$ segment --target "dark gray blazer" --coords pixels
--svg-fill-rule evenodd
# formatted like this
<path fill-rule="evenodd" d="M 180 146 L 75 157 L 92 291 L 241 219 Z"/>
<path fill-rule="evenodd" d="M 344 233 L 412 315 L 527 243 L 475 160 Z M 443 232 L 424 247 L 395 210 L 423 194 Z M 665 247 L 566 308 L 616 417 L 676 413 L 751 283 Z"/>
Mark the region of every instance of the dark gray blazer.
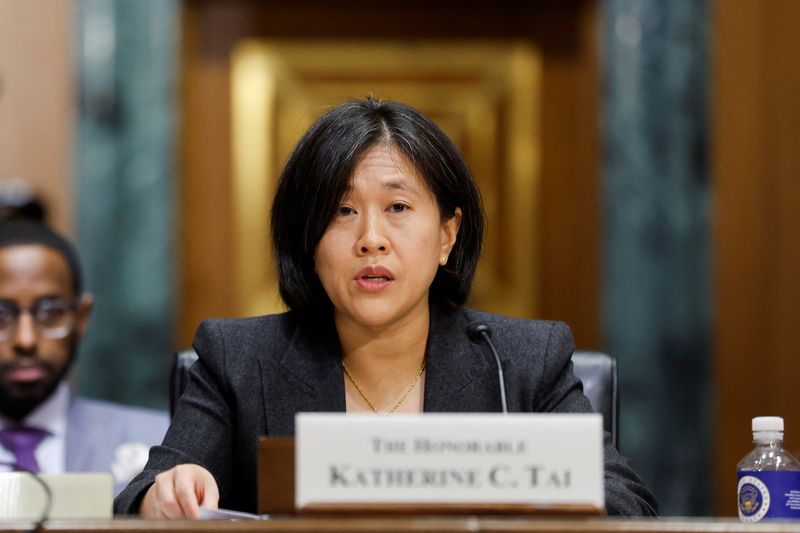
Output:
<path fill-rule="evenodd" d="M 290 313 L 243 319 L 207 320 L 200 325 L 193 344 L 200 358 L 190 371 L 189 382 L 162 445 L 152 448 L 147 466 L 114 501 L 116 514 L 136 513 L 142 497 L 158 473 L 181 463 L 196 463 L 211 471 L 220 488 L 220 507 L 252 512 L 257 509 L 257 441 L 259 436 L 293 436 L 296 412 L 345 412 L 345 398 L 339 339 L 332 325 L 310 325 L 298 322 Z M 449 311 L 432 311 L 427 351 L 424 402 L 424 412 L 496 412 L 501 411 L 497 372 L 488 347 L 471 342 L 466 333 L 468 323 L 479 320 L 489 325 L 504 367 L 509 412 L 590 412 L 590 404 L 572 371 L 570 358 L 574 348 L 570 330 L 562 323 L 513 319 L 463 308 Z M 605 452 L 606 505 L 610 515 L 655 515 L 657 507 L 653 496 L 606 437 Z"/>

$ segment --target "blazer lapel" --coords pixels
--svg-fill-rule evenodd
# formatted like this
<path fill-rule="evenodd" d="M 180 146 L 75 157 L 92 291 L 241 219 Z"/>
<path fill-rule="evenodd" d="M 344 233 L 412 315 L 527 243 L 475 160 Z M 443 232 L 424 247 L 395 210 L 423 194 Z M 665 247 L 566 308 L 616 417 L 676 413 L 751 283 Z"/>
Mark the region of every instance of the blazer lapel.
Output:
<path fill-rule="evenodd" d="M 271 436 L 290 436 L 295 434 L 294 417 L 297 412 L 345 412 L 344 384 L 341 369 L 341 356 L 339 340 L 334 328 L 322 329 L 313 332 L 304 324 L 297 324 L 287 347 L 282 354 L 267 353 L 259 359 L 264 395 L 264 407 L 266 415 L 267 434 Z"/>
<path fill-rule="evenodd" d="M 69 403 L 65 441 L 65 471 L 69 472 L 76 471 L 89 471 L 93 469 L 96 444 L 96 438 L 103 436 L 98 436 L 94 430 L 94 426 L 84 413 L 83 405 L 79 399 L 72 396 Z"/>
<path fill-rule="evenodd" d="M 463 309 L 443 311 L 431 307 L 431 322 L 427 350 L 424 402 L 424 412 L 483 412 L 500 411 L 498 392 L 494 392 L 493 386 L 494 364 L 489 364 L 486 355 L 487 349 L 469 340 L 467 333 L 468 318 Z"/>

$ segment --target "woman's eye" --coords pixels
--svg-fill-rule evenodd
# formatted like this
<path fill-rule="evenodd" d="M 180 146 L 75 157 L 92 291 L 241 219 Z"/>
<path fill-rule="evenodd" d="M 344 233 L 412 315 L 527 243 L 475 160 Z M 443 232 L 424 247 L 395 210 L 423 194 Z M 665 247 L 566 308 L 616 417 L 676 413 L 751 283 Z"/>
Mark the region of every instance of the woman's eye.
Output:
<path fill-rule="evenodd" d="M 347 216 L 352 214 L 353 213 L 353 209 L 349 207 L 345 206 L 340 206 L 337 211 L 338 216 Z"/>
<path fill-rule="evenodd" d="M 394 213 L 401 213 L 407 210 L 408 208 L 409 207 L 404 204 L 397 203 L 390 205 L 390 211 Z"/>

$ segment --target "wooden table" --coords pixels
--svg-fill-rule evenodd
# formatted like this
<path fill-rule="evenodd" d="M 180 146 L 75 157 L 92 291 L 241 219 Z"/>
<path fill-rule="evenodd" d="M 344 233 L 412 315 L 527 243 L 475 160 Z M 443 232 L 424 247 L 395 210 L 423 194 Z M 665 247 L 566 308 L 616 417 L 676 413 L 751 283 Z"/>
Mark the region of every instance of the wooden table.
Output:
<path fill-rule="evenodd" d="M 474 533 L 481 532 L 504 533 L 715 533 L 740 532 L 755 533 L 788 532 L 800 533 L 800 522 L 762 522 L 758 524 L 743 524 L 733 518 L 704 518 L 698 519 L 676 518 L 646 519 L 590 518 L 563 518 L 460 516 L 437 517 L 433 516 L 401 517 L 279 517 L 263 521 L 158 521 L 134 519 L 54 521 L 46 522 L 43 530 L 65 533 L 104 532 L 122 533 L 131 532 L 167 533 L 200 531 L 289 533 L 310 532 L 333 533 L 415 533 L 420 532 L 443 533 Z M 0 531 L 29 531 L 33 524 L 22 522 L 0 522 Z"/>

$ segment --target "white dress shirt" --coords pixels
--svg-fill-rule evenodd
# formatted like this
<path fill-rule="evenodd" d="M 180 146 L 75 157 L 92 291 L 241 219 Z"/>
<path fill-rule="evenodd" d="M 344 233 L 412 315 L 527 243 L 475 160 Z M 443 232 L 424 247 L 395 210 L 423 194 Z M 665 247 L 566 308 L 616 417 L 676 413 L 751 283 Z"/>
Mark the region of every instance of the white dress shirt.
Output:
<path fill-rule="evenodd" d="M 35 449 L 35 456 L 41 472 L 58 474 L 65 472 L 65 446 L 68 411 L 71 397 L 71 393 L 68 385 L 62 382 L 51 396 L 22 421 L 22 425 L 42 429 L 51 433 Z M 0 461 L 7 462 L 15 462 L 15 456 L 0 445 Z M 7 418 L 0 416 L 0 429 L 10 426 L 15 424 Z M 0 471 L 6 471 L 10 468 L 4 467 Z"/>

